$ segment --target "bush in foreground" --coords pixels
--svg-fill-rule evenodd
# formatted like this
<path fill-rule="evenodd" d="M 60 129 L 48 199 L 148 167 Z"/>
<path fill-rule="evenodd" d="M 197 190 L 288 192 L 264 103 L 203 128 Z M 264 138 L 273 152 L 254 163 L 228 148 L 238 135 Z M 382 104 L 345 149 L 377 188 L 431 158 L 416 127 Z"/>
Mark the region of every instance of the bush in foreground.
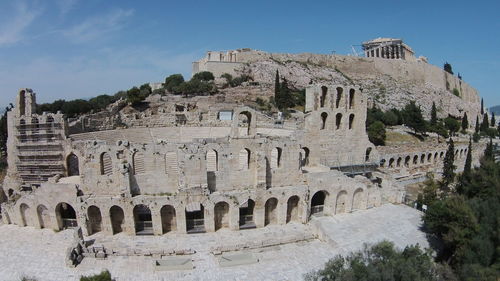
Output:
<path fill-rule="evenodd" d="M 82 276 L 80 279 L 80 281 L 113 281 L 113 280 L 109 271 L 107 269 L 99 274 L 88 276 Z"/>

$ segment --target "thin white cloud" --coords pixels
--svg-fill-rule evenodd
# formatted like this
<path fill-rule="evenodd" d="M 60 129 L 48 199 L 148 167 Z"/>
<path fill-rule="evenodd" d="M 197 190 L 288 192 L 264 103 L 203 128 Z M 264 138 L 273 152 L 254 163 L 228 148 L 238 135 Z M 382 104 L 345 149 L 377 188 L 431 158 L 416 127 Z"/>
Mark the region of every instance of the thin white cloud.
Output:
<path fill-rule="evenodd" d="M 102 37 L 114 31 L 120 30 L 124 25 L 125 19 L 133 15 L 134 11 L 130 10 L 117 9 L 105 14 L 89 18 L 86 20 L 63 31 L 63 34 L 71 41 L 75 43 L 82 43 L 97 39 Z"/>
<path fill-rule="evenodd" d="M 74 9 L 78 2 L 78 0 L 59 0 L 56 2 L 61 14 L 61 15 L 65 15 L 69 12 Z"/>
<path fill-rule="evenodd" d="M 3 21 L 0 25 L 0 47 L 7 45 L 14 44 L 22 40 L 24 35 L 25 30 L 29 27 L 38 15 L 40 11 L 34 7 L 30 7 L 24 2 L 19 1 L 14 4 L 13 10 L 10 17 L 5 16 Z"/>

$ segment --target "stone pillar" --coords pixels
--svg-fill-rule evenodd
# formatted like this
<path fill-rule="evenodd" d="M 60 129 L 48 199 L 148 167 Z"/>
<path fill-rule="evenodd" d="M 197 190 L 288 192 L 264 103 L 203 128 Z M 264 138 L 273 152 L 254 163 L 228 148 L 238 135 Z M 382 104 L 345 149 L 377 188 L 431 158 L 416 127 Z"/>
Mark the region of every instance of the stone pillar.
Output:
<path fill-rule="evenodd" d="M 123 225 L 123 231 L 128 234 L 131 235 L 135 235 L 135 224 L 132 206 L 123 210 L 124 211 L 125 221 Z"/>
<path fill-rule="evenodd" d="M 151 210 L 152 217 L 153 231 L 154 235 L 162 235 L 163 233 L 162 221 L 161 216 L 160 210 L 156 208 L 152 209 Z"/>
<path fill-rule="evenodd" d="M 282 225 L 286 224 L 287 212 L 287 208 L 288 206 L 287 201 L 283 200 L 278 201 L 277 212 L 277 224 Z"/>
<path fill-rule="evenodd" d="M 263 205 L 257 205 L 257 203 L 254 209 L 254 221 L 256 225 L 257 228 L 260 228 L 265 226 L 265 206 Z"/>
<path fill-rule="evenodd" d="M 187 232 L 186 220 L 185 209 L 184 207 L 180 208 L 176 208 L 176 224 L 177 228 L 176 232 L 180 234 L 186 234 Z"/>
<path fill-rule="evenodd" d="M 229 229 L 234 230 L 239 230 L 239 206 L 237 205 L 230 205 L 229 214 Z"/>
<path fill-rule="evenodd" d="M 101 228 L 102 232 L 107 235 L 113 235 L 111 218 L 109 212 L 105 212 L 104 214 L 101 210 L 102 223 L 101 221 Z"/>
<path fill-rule="evenodd" d="M 204 223 L 206 232 L 215 232 L 215 223 L 214 218 L 215 220 L 214 211 L 214 206 L 212 205 L 208 206 L 204 206 Z"/>
<path fill-rule="evenodd" d="M 354 193 L 348 193 L 346 199 L 346 213 L 352 212 L 353 194 Z"/>
<path fill-rule="evenodd" d="M 306 223 L 308 222 L 309 218 L 309 209 L 308 202 L 307 202 L 304 200 L 300 200 L 299 205 L 299 211 L 300 221 L 305 224 Z"/>

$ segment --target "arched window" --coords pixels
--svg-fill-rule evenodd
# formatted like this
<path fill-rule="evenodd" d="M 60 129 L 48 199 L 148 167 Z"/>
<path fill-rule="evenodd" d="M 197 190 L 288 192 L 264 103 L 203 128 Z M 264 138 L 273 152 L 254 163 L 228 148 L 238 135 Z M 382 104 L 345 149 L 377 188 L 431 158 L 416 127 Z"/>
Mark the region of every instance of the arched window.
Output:
<path fill-rule="evenodd" d="M 112 161 L 110 155 L 106 152 L 105 152 L 101 154 L 100 159 L 100 163 L 101 175 L 111 175 L 112 173 Z"/>
<path fill-rule="evenodd" d="M 354 114 L 350 114 L 349 119 L 349 130 L 351 130 L 353 128 L 354 118 L 355 115 Z"/>
<path fill-rule="evenodd" d="M 397 160 L 397 165 L 395 166 L 400 167 L 401 165 L 402 159 L 400 156 Z"/>
<path fill-rule="evenodd" d="M 39 129 L 39 121 L 37 117 L 32 117 L 31 124 L 32 122 L 33 128 Z"/>
<path fill-rule="evenodd" d="M 320 128 L 321 130 L 326 129 L 326 123 L 328 115 L 326 112 L 323 112 L 321 115 L 321 126 Z"/>
<path fill-rule="evenodd" d="M 250 156 L 251 154 L 249 149 L 243 148 L 245 149 L 241 149 L 239 153 L 239 169 L 242 170 L 248 170 L 250 166 Z"/>
<path fill-rule="evenodd" d="M 409 167 L 410 162 L 411 158 L 410 156 L 407 156 L 405 159 L 404 165 L 407 167 Z"/>
<path fill-rule="evenodd" d="M 366 149 L 365 156 L 365 162 L 371 161 L 370 160 L 370 156 L 372 149 L 373 148 L 369 147 Z"/>
<path fill-rule="evenodd" d="M 309 154 L 310 152 L 308 148 L 307 147 L 303 147 L 300 152 L 299 155 L 300 166 L 301 168 L 307 166 L 309 163 Z"/>
<path fill-rule="evenodd" d="M 414 165 L 418 164 L 418 155 L 415 155 L 413 158 L 413 163 Z"/>
<path fill-rule="evenodd" d="M 240 130 L 240 134 L 243 136 L 246 136 L 250 134 L 251 118 L 252 117 L 250 112 L 246 111 L 242 112 L 241 112 L 238 117 L 238 126 L 241 128 L 245 128 L 242 133 Z"/>
<path fill-rule="evenodd" d="M 337 87 L 336 90 L 337 90 L 336 101 L 336 108 L 339 108 L 340 104 L 340 103 L 342 99 L 343 88 L 339 87 Z"/>
<path fill-rule="evenodd" d="M 209 172 L 213 172 L 218 171 L 218 154 L 216 150 L 209 150 L 206 155 L 207 167 L 207 171 Z"/>
<path fill-rule="evenodd" d="M 145 165 L 144 154 L 141 152 L 135 152 L 133 155 L 133 162 L 134 174 L 144 174 L 145 172 Z"/>
<path fill-rule="evenodd" d="M 389 167 L 392 168 L 394 167 L 394 158 L 390 158 L 389 163 Z"/>
<path fill-rule="evenodd" d="M 324 107 L 326 100 L 328 88 L 326 86 L 322 86 L 321 89 L 322 91 L 320 99 L 320 107 Z"/>
<path fill-rule="evenodd" d="M 75 154 L 71 153 L 70 153 L 67 158 L 66 162 L 67 166 L 67 170 L 68 176 L 74 176 L 79 175 L 79 160 L 77 156 Z"/>
<path fill-rule="evenodd" d="M 342 114 L 341 113 L 337 113 L 336 118 L 336 130 L 339 130 L 341 127 L 342 118 Z"/>
<path fill-rule="evenodd" d="M 349 96 L 349 109 L 353 109 L 354 107 L 354 103 L 355 91 L 354 89 L 350 89 Z"/>
<path fill-rule="evenodd" d="M 423 164 L 425 163 L 425 154 L 422 154 L 421 156 L 420 163 Z"/>
<path fill-rule="evenodd" d="M 271 168 L 279 168 L 281 165 L 282 149 L 278 147 L 276 147 L 272 150 L 271 155 Z"/>

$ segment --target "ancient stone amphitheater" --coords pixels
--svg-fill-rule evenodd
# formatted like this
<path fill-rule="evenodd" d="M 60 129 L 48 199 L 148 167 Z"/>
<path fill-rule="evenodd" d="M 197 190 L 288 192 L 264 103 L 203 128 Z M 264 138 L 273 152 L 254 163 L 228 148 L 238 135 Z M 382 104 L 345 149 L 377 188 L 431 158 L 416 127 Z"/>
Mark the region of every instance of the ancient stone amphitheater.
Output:
<path fill-rule="evenodd" d="M 99 232 L 112 235 L 122 232 L 132 235 L 161 235 L 167 233 L 190 233 L 213 232 L 225 227 L 235 231 L 250 228 L 261 228 L 271 224 L 283 225 L 292 221 L 307 223 L 313 215 L 332 215 L 375 207 L 389 202 L 398 203 L 404 199 L 404 192 L 399 181 L 423 176 L 427 170 L 435 170 L 440 167 L 445 146 L 413 149 L 403 148 L 389 148 L 377 149 L 368 139 L 365 129 L 367 98 L 359 88 L 339 85 L 313 85 L 306 89 L 306 113 L 292 120 L 271 117 L 249 107 L 233 103 L 214 103 L 212 107 L 193 106 L 180 102 L 168 105 L 155 116 L 156 120 L 171 120 L 164 123 L 156 122 L 154 126 L 146 126 L 72 134 L 68 134 L 68 125 L 62 114 L 36 114 L 35 92 L 24 88 L 18 94 L 15 108 L 8 113 L 8 172 L 2 188 L 9 199 L 1 205 L 3 223 L 58 230 L 80 226 L 87 236 Z M 458 167 L 462 166 L 466 153 L 466 145 L 457 145 Z"/>

